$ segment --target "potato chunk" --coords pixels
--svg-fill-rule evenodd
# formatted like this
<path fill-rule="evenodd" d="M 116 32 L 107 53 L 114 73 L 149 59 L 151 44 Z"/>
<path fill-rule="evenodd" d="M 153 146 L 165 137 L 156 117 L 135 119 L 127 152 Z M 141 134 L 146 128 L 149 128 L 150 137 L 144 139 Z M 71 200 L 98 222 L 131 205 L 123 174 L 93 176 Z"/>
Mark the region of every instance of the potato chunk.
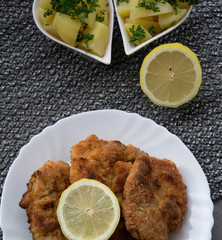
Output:
<path fill-rule="evenodd" d="M 96 16 L 97 12 L 95 11 L 90 13 L 89 12 L 88 17 L 85 21 L 91 29 L 92 28 L 93 28 L 95 24 L 96 18 Z"/>
<path fill-rule="evenodd" d="M 55 13 L 54 11 L 53 14 L 45 17 L 44 16 L 45 11 L 41 8 L 39 7 L 37 10 L 38 19 L 40 20 L 43 25 L 53 24 L 52 23 L 54 19 Z"/>
<path fill-rule="evenodd" d="M 181 11 L 176 14 L 174 13 L 175 12 L 171 13 L 160 15 L 158 19 L 159 23 L 159 24 L 162 29 L 170 27 L 174 25 L 186 14 L 187 10 L 188 9 L 181 9 Z"/>
<path fill-rule="evenodd" d="M 88 47 L 92 52 L 93 53 L 101 57 L 103 57 L 105 53 L 106 49 L 109 39 L 109 28 L 104 24 L 100 22 L 96 21 L 94 27 L 88 31 L 89 34 L 93 34 L 94 36 L 92 40 L 88 41 Z M 86 49 L 85 43 L 82 43 L 82 46 Z"/>
<path fill-rule="evenodd" d="M 39 4 L 39 5 L 42 9 L 46 10 L 47 8 L 50 9 L 52 8 L 51 1 L 52 0 L 41 0 Z"/>
<path fill-rule="evenodd" d="M 53 21 L 53 25 L 57 31 L 63 41 L 68 44 L 74 46 L 76 42 L 76 39 L 78 35 L 79 30 L 81 26 L 81 23 L 76 20 L 70 19 L 72 18 L 67 15 L 63 14 L 57 12 L 55 16 Z"/>
<path fill-rule="evenodd" d="M 98 0 L 98 5 L 100 5 L 100 7 L 97 7 L 96 10 L 98 16 L 100 17 L 104 17 L 104 21 L 100 22 L 108 26 L 109 24 L 109 8 L 106 0 Z"/>
<path fill-rule="evenodd" d="M 131 0 L 130 3 L 130 9 L 131 13 L 130 14 L 130 18 L 140 18 L 150 16 L 155 16 L 167 13 L 173 12 L 174 10 L 172 6 L 168 3 L 158 3 L 157 5 L 159 9 L 159 12 L 155 12 L 151 10 L 148 10 L 142 7 L 137 7 L 138 3 L 138 0 Z"/>
<path fill-rule="evenodd" d="M 122 4 L 121 2 L 117 8 L 118 14 L 122 17 L 124 18 L 129 16 L 130 14 L 130 3 L 128 2 L 129 3 L 125 2 L 122 2 Z"/>
<path fill-rule="evenodd" d="M 153 25 L 156 34 L 161 32 L 162 31 L 158 23 L 154 21 L 149 21 L 142 19 L 136 19 L 126 18 L 125 21 L 125 23 L 131 23 L 142 26 L 143 27 L 147 30 L 149 31 L 149 30 Z"/>
<path fill-rule="evenodd" d="M 135 29 L 139 28 L 137 27 L 140 26 L 144 32 L 145 36 L 144 38 L 139 41 L 140 40 L 134 41 L 136 42 L 132 45 L 136 45 L 136 46 L 146 41 L 152 37 L 150 33 L 144 28 L 142 26 L 136 24 L 130 23 L 125 23 L 124 25 L 127 32 L 131 40 L 133 35 L 132 32 L 130 30 L 134 25 L 134 29 Z"/>

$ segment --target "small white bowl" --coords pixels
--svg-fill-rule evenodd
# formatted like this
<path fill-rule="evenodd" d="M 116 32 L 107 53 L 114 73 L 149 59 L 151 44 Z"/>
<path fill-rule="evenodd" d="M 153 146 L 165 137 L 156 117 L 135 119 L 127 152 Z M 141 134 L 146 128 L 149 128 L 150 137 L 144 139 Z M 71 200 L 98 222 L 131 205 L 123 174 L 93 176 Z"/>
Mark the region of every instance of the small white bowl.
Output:
<path fill-rule="evenodd" d="M 176 24 L 168 29 L 160 33 L 146 41 L 135 47 L 131 46 L 130 42 L 129 44 L 130 39 L 125 29 L 124 24 L 123 18 L 119 16 L 117 9 L 117 0 L 113 0 L 116 13 L 122 37 L 123 41 L 124 48 L 126 55 L 130 55 L 134 53 L 142 48 L 148 44 L 163 36 L 167 34 L 178 27 L 181 23 L 182 24 L 189 15 L 191 11 L 192 7 L 192 6 L 189 7 L 187 12 L 183 18 Z"/>
<path fill-rule="evenodd" d="M 107 0 L 109 3 L 109 41 L 106 50 L 105 55 L 102 57 L 97 56 L 93 54 L 67 44 L 64 42 L 56 38 L 47 32 L 43 27 L 43 26 L 39 20 L 38 17 L 37 11 L 39 6 L 40 0 L 34 0 L 32 10 L 33 17 L 36 24 L 40 31 L 49 38 L 54 41 L 72 50 L 84 55 L 85 56 L 89 58 L 91 58 L 105 64 L 109 65 L 111 62 L 112 41 L 113 35 L 113 30 L 114 16 L 114 12 L 113 5 L 111 0 Z"/>

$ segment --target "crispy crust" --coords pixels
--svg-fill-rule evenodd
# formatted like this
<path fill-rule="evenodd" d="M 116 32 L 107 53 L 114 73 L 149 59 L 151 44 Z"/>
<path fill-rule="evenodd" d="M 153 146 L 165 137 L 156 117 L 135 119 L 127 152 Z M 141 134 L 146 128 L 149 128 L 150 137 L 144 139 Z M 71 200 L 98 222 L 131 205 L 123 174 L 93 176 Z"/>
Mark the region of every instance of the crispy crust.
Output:
<path fill-rule="evenodd" d="M 60 196 L 63 191 L 70 185 L 69 178 L 69 170 L 70 168 L 68 164 L 61 161 L 53 162 L 48 160 L 43 166 L 33 173 L 29 182 L 27 185 L 27 191 L 23 195 L 21 200 L 19 204 L 21 208 L 26 209 L 27 214 L 30 225 L 29 229 L 33 236 L 33 240 L 66 240 L 62 233 L 57 219 L 56 212 L 57 207 Z"/>
<path fill-rule="evenodd" d="M 152 240 L 156 239 L 161 240 L 167 240 L 169 233 L 176 231 L 181 227 L 187 208 L 187 203 L 186 186 L 184 185 L 182 177 L 176 166 L 172 161 L 164 159 L 162 160 L 151 157 L 141 157 L 135 161 L 125 184 L 123 193 L 124 199 L 122 203 L 122 209 L 127 230 L 131 233 L 134 238 L 142 240 Z"/>
<path fill-rule="evenodd" d="M 99 181 L 107 185 L 118 197 L 121 202 L 123 189 L 125 182 L 133 163 L 138 157 L 142 156 L 146 156 L 147 154 L 131 145 L 126 146 L 118 141 L 107 141 L 99 139 L 96 135 L 91 135 L 85 140 L 80 142 L 72 147 L 71 154 L 70 183 L 72 183 L 80 179 L 85 178 L 94 179 Z"/>

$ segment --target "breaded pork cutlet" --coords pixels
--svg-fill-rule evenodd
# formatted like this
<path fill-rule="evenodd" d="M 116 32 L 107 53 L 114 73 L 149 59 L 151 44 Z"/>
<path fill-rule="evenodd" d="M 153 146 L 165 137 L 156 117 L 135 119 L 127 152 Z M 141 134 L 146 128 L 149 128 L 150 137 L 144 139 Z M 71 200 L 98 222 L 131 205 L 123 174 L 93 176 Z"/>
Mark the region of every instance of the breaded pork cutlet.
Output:
<path fill-rule="evenodd" d="M 167 240 L 169 233 L 177 231 L 181 227 L 187 208 L 187 201 L 186 186 L 184 185 L 182 177 L 176 166 L 172 161 L 164 159 L 162 160 L 151 157 L 141 157 L 135 161 L 127 178 L 124 188 L 122 207 L 123 214 L 127 230 L 131 233 L 134 238 L 141 240 Z"/>
<path fill-rule="evenodd" d="M 66 240 L 62 233 L 57 219 L 56 212 L 57 207 L 59 199 L 61 194 L 70 184 L 69 178 L 70 168 L 68 164 L 61 161 L 47 161 L 43 166 L 33 173 L 29 182 L 27 185 L 27 191 L 23 195 L 21 200 L 19 204 L 21 208 L 26 209 L 27 214 L 30 225 L 29 229 L 33 236 L 33 240 Z"/>
<path fill-rule="evenodd" d="M 91 135 L 85 140 L 81 141 L 77 144 L 72 147 L 71 152 L 70 182 L 72 183 L 80 179 L 85 178 L 94 179 L 103 183 L 109 187 L 114 193 L 117 197 L 121 205 L 123 195 L 123 188 L 127 177 L 131 169 L 133 162 L 139 157 L 143 156 L 147 156 L 147 154 L 137 148 L 130 145 L 127 146 L 118 141 L 107 141 L 99 139 L 96 135 Z M 125 239 L 127 233 L 124 225 L 122 220 L 118 226 L 111 239 Z"/>
<path fill-rule="evenodd" d="M 139 157 L 144 156 L 148 156 L 147 154 L 135 147 L 131 145 L 125 145 L 118 141 L 108 141 L 99 139 L 96 135 L 91 135 L 85 140 L 81 141 L 77 144 L 72 146 L 71 153 L 70 183 L 72 183 L 83 178 L 94 179 L 103 183 L 109 187 L 117 196 L 121 203 L 122 198 L 123 188 L 127 177 L 134 161 Z"/>

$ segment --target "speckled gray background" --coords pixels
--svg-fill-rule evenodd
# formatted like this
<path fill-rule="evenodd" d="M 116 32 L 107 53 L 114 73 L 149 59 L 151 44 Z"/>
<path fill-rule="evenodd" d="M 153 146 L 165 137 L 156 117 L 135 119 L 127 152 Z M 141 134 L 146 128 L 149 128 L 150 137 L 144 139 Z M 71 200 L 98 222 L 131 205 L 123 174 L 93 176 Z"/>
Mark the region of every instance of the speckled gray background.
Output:
<path fill-rule="evenodd" d="M 10 166 L 18 154 L 22 146 L 28 143 L 33 136 L 42 131 L 45 127 L 53 124 L 58 120 L 67 116 L 85 111 L 103 109 L 118 109 L 139 114 L 152 119 L 159 124 L 165 127 L 180 138 L 192 152 L 201 166 L 208 180 L 210 186 L 212 199 L 216 200 L 222 197 L 222 153 L 221 146 L 222 124 L 221 99 L 222 82 L 221 78 L 222 58 L 221 48 L 222 42 L 222 1 L 203 1 L 198 5 L 193 7 L 191 14 L 187 20 L 174 31 L 147 46 L 138 52 L 130 56 L 125 55 L 118 25 L 116 19 L 113 37 L 112 58 L 112 64 L 107 66 L 101 63 L 90 61 L 48 39 L 38 30 L 34 23 L 31 12 L 32 6 L 32 1 L 25 0 L 15 1 L 0 0 L 0 128 L 0 169 L 1 193 L 5 178 Z M 139 83 L 139 71 L 144 57 L 154 48 L 159 45 L 172 42 L 179 42 L 187 46 L 196 53 L 201 63 L 203 74 L 203 81 L 198 95 L 190 102 L 176 109 L 172 109 L 156 106 L 142 93 Z"/>

